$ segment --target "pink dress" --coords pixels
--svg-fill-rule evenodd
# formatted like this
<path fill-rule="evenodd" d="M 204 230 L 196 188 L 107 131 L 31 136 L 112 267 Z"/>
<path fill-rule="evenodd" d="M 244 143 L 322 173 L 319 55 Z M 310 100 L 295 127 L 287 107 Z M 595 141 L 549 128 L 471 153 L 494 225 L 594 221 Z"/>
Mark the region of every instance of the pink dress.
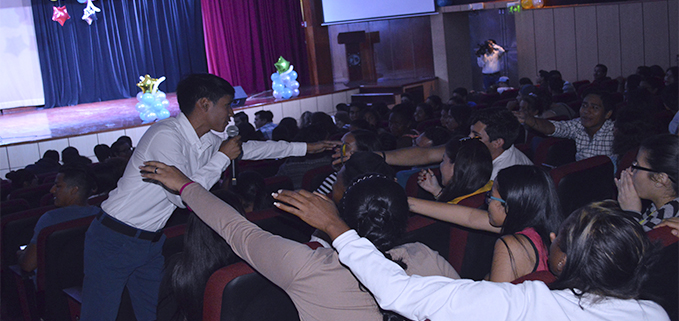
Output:
<path fill-rule="evenodd" d="M 515 234 L 520 234 L 528 238 L 536 254 L 537 259 L 536 264 L 532 272 L 545 271 L 549 271 L 548 260 L 548 249 L 544 244 L 540 236 L 532 227 L 529 227 Z"/>

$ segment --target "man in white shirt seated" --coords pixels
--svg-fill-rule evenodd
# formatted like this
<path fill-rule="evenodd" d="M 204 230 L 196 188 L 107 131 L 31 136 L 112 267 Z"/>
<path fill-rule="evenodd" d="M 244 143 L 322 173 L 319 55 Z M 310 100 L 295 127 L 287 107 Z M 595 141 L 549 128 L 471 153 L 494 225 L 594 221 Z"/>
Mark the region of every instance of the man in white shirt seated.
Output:
<path fill-rule="evenodd" d="M 515 165 L 533 165 L 532 161 L 513 145 L 520 133 L 520 124 L 509 110 L 502 107 L 481 109 L 471 116 L 471 132 L 469 137 L 478 138 L 487 146 L 493 159 L 493 170 L 491 179 L 492 181 L 500 170 Z M 384 152 L 385 160 L 389 165 L 406 166 L 415 166 L 436 163 L 441 161 L 445 152 L 445 145 L 428 148 L 413 147 Z"/>

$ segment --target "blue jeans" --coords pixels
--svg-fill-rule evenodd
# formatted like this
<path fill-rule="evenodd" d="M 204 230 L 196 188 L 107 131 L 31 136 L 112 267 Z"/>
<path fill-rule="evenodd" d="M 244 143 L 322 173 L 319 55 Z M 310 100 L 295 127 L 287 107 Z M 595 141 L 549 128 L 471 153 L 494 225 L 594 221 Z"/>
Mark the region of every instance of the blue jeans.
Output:
<path fill-rule="evenodd" d="M 162 255 L 162 250 L 165 239 L 164 234 L 157 243 L 124 235 L 110 229 L 102 224 L 99 220 L 95 219 L 90 226 L 86 235 L 84 254 L 84 278 L 82 294 L 82 301 L 81 320 L 85 321 L 102 320 L 115 320 L 118 312 L 124 287 L 128 288 L 136 318 L 140 321 L 151 321 L 156 319 L 156 310 L 159 288 L 163 272 L 164 259 Z"/>
<path fill-rule="evenodd" d="M 500 74 L 498 71 L 497 73 L 491 74 L 483 74 L 483 78 L 484 88 L 485 91 L 488 91 L 492 85 L 493 85 L 499 80 Z"/>

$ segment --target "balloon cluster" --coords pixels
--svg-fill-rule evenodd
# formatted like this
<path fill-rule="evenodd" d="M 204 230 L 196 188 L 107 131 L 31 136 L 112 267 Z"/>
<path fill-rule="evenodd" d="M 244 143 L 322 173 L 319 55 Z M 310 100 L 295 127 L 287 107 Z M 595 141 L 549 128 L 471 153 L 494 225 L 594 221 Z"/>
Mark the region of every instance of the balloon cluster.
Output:
<path fill-rule="evenodd" d="M 281 56 L 278 61 L 274 65 L 278 71 L 271 75 L 273 94 L 274 98 L 279 99 L 288 99 L 299 95 L 299 88 L 300 84 L 297 80 L 298 74 L 293 69 L 295 68 L 290 63 Z"/>
<path fill-rule="evenodd" d="M 158 89 L 159 84 L 166 79 L 164 76 L 157 79 L 151 77 L 147 73 L 144 77 L 140 76 L 140 82 L 136 85 L 142 89 L 136 96 L 138 101 L 135 107 L 140 114 L 140 118 L 145 123 L 167 118 L 171 115 L 168 109 L 169 102 L 166 98 L 166 94 Z"/>

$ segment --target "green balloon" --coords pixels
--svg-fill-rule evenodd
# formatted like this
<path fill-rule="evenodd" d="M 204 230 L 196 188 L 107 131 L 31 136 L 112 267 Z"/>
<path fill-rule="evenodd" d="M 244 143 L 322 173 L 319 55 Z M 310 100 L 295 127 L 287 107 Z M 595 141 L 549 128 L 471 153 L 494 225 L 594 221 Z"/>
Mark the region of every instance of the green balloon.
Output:
<path fill-rule="evenodd" d="M 280 56 L 278 60 L 274 65 L 279 74 L 282 73 L 286 72 L 290 67 L 290 62 L 285 59 L 281 56 Z"/>

